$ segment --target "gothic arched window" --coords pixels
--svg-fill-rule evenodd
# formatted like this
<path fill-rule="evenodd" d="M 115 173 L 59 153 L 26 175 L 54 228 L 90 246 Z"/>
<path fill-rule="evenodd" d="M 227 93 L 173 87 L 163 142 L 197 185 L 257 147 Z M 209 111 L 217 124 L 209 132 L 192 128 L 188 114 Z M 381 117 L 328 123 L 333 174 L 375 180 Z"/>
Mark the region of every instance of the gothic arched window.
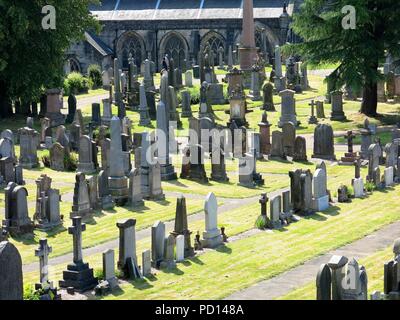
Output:
<path fill-rule="evenodd" d="M 80 68 L 79 62 L 74 59 L 70 59 L 69 61 L 70 65 L 70 72 L 79 72 L 81 71 Z"/>
<path fill-rule="evenodd" d="M 204 50 L 207 46 L 210 47 L 210 48 L 214 55 L 214 65 L 218 65 L 219 61 L 219 50 L 222 46 L 223 50 L 223 58 L 224 60 L 225 52 L 225 44 L 223 40 L 219 37 L 215 36 L 211 36 L 206 42 L 204 46 Z"/>
<path fill-rule="evenodd" d="M 173 58 L 174 62 L 174 67 L 182 69 L 186 55 L 185 54 L 185 46 L 182 40 L 178 36 L 174 35 L 173 35 L 171 36 L 170 36 L 165 45 L 165 50 L 164 54 L 168 54 L 168 58 Z"/>
<path fill-rule="evenodd" d="M 124 69 L 128 69 L 129 67 L 129 62 L 128 60 L 131 53 L 138 68 L 140 68 L 141 64 L 143 60 L 142 53 L 142 48 L 140 40 L 135 36 L 130 36 L 124 43 L 122 49 L 122 68 Z"/>

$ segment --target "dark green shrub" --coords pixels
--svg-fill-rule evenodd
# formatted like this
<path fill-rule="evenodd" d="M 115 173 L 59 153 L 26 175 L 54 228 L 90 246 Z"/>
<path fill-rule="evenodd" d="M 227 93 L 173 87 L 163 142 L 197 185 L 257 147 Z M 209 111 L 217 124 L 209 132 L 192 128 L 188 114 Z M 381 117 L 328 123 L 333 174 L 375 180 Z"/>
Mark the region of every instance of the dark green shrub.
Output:
<path fill-rule="evenodd" d="M 76 171 L 78 163 L 78 160 L 75 154 L 71 153 L 70 154 L 66 154 L 64 157 L 64 167 L 66 171 Z"/>
<path fill-rule="evenodd" d="M 77 72 L 71 72 L 64 81 L 64 86 L 63 86 L 65 95 L 69 95 L 71 93 L 76 94 L 87 93 L 89 88 L 88 85 L 88 79 L 86 78 L 81 74 Z"/>
<path fill-rule="evenodd" d="M 88 69 L 89 87 L 92 89 L 96 89 L 102 86 L 102 76 L 101 67 L 98 65 L 91 64 L 93 65 L 89 65 Z"/>

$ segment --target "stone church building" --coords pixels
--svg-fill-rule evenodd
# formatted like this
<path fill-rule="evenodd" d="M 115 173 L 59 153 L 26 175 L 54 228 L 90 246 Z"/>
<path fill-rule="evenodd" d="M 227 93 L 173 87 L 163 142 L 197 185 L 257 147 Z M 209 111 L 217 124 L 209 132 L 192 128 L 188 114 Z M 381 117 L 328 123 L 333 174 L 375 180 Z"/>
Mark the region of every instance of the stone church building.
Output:
<path fill-rule="evenodd" d="M 102 30 L 99 35 L 86 31 L 85 41 L 73 44 L 67 53 L 66 72 L 75 71 L 86 73 L 89 64 L 98 64 L 104 69 L 112 65 L 113 58 L 118 57 L 121 62 L 123 69 L 127 69 L 129 56 L 131 52 L 138 67 L 147 57 L 155 62 L 159 70 L 163 55 L 167 54 L 174 59 L 176 66 L 181 67 L 185 64 L 198 63 L 199 53 L 208 45 L 214 51 L 217 65 L 218 61 L 218 50 L 222 47 L 225 63 L 230 45 L 235 53 L 241 39 L 243 0 L 102 0 L 102 5 L 89 7 L 91 12 L 101 22 Z M 291 15 L 298 10 L 302 0 L 254 0 L 254 15 L 256 27 L 256 43 L 258 48 L 272 57 L 274 45 L 281 45 L 289 41 L 295 41 L 290 28 Z"/>

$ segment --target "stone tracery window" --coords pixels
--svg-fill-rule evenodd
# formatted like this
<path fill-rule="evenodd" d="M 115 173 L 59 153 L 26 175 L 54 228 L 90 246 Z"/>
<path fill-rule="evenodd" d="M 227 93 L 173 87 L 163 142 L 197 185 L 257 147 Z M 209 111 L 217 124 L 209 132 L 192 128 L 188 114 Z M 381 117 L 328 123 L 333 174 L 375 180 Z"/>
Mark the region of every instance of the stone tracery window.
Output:
<path fill-rule="evenodd" d="M 171 35 L 167 41 L 165 45 L 165 47 L 164 54 L 168 54 L 169 58 L 173 58 L 174 62 L 174 67 L 182 69 L 186 55 L 185 54 L 185 46 L 183 42 L 179 37 L 175 35 Z"/>
<path fill-rule="evenodd" d="M 210 47 L 210 48 L 214 55 L 214 65 L 218 65 L 219 61 L 219 49 L 221 46 L 224 50 L 223 51 L 223 59 L 225 59 L 225 44 L 223 40 L 221 38 L 214 35 L 215 36 L 211 36 L 205 43 L 203 47 L 203 49 L 204 51 L 207 46 Z"/>
<path fill-rule="evenodd" d="M 80 72 L 81 70 L 80 71 L 80 66 L 78 62 L 74 59 L 70 59 L 69 61 L 70 67 L 70 72 Z"/>
<path fill-rule="evenodd" d="M 263 46 L 262 41 L 262 31 L 258 30 L 257 29 L 255 36 L 256 43 L 256 47 L 262 49 Z"/>
<path fill-rule="evenodd" d="M 124 69 L 128 69 L 129 67 L 129 62 L 128 60 L 131 53 L 135 61 L 135 63 L 139 69 L 143 60 L 142 53 L 142 46 L 140 41 L 136 36 L 132 35 L 123 43 L 122 52 L 122 68 Z"/>

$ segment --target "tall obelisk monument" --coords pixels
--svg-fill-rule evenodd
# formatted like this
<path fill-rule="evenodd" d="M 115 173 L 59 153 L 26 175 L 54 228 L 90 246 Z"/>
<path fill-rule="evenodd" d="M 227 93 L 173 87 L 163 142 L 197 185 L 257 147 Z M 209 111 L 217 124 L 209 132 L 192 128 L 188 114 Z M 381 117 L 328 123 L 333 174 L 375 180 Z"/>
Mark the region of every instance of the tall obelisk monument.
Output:
<path fill-rule="evenodd" d="M 248 70 L 252 67 L 255 57 L 256 59 L 257 50 L 255 40 L 255 34 L 254 13 L 253 0 L 243 0 L 243 17 L 242 36 L 241 47 L 239 48 L 240 58 L 240 62 L 241 70 Z"/>

